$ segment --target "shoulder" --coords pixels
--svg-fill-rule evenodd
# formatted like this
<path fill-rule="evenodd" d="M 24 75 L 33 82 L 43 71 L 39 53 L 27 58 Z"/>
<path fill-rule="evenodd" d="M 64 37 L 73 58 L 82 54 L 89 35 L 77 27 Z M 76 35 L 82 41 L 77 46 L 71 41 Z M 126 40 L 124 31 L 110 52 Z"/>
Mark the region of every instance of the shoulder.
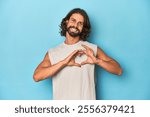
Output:
<path fill-rule="evenodd" d="M 47 57 L 50 61 L 52 65 L 55 63 L 55 57 L 57 57 L 61 51 L 63 47 L 63 44 L 62 43 L 52 48 L 49 48 L 48 52 L 47 53 Z"/>
<path fill-rule="evenodd" d="M 87 41 L 82 41 L 83 44 L 85 44 L 93 46 L 97 46 L 97 45 Z"/>
<path fill-rule="evenodd" d="M 63 48 L 63 44 L 62 43 L 52 48 L 49 48 L 48 53 L 54 53 L 59 51 Z"/>

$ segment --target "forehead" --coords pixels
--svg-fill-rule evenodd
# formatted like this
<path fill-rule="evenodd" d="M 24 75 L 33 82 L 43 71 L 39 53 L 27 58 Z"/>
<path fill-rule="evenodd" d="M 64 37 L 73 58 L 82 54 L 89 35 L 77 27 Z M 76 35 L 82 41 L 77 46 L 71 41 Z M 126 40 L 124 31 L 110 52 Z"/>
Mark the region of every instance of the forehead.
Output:
<path fill-rule="evenodd" d="M 78 21 L 83 22 L 84 21 L 84 17 L 80 14 L 79 13 L 75 13 L 71 15 L 70 20 L 72 18 L 77 20 Z"/>

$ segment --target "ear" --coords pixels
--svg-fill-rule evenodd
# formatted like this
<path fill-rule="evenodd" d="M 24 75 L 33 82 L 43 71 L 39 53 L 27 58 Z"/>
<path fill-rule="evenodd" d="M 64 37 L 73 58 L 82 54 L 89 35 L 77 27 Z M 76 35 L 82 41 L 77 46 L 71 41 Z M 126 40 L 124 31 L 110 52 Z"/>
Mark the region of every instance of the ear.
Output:
<path fill-rule="evenodd" d="M 67 25 L 69 21 L 68 20 L 64 21 L 66 22 Z"/>

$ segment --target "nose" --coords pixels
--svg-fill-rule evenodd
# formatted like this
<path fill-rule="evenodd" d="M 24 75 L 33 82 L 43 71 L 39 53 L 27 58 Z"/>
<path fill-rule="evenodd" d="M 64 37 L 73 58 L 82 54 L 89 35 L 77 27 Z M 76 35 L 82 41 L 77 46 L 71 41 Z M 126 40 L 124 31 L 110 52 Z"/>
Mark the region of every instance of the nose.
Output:
<path fill-rule="evenodd" d="M 74 27 L 77 28 L 78 24 L 76 23 L 74 23 Z"/>

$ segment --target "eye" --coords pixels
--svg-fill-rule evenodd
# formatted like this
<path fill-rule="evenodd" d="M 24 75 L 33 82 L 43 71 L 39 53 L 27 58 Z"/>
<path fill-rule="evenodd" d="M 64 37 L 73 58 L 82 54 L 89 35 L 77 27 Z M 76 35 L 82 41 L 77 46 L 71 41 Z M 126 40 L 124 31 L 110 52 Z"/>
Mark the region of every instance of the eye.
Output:
<path fill-rule="evenodd" d="M 83 26 L 83 23 L 81 22 L 78 23 L 79 26 Z"/>
<path fill-rule="evenodd" d="M 74 20 L 72 17 L 71 22 L 75 22 L 75 18 Z"/>

